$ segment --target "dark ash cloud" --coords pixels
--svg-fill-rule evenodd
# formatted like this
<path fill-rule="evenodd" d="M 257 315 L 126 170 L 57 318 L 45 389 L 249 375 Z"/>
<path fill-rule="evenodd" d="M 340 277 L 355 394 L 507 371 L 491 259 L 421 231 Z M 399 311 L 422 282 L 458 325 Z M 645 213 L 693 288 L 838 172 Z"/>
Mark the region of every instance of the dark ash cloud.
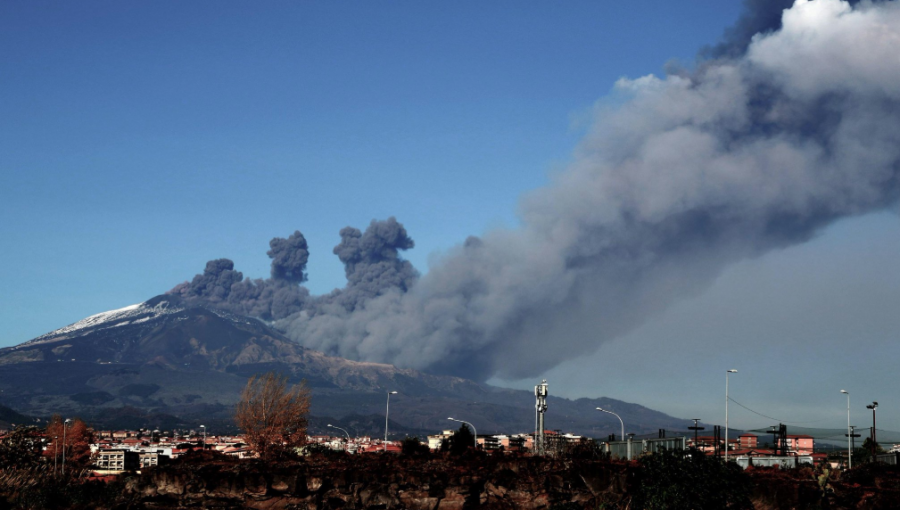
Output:
<path fill-rule="evenodd" d="M 305 271 L 309 255 L 307 241 L 299 231 L 295 231 L 289 238 L 273 238 L 270 242 L 270 250 L 266 253 L 272 259 L 271 266 L 271 278 L 275 280 L 283 280 L 291 282 L 300 283 L 306 280 Z"/>
<path fill-rule="evenodd" d="M 241 314 L 273 321 L 303 311 L 307 314 L 321 315 L 328 314 L 328 307 L 336 303 L 350 312 L 366 300 L 380 295 L 389 289 L 397 289 L 406 293 L 419 275 L 411 264 L 400 256 L 400 252 L 415 247 L 402 224 L 392 217 L 384 221 L 372 221 L 364 233 L 355 228 L 347 227 L 340 231 L 341 241 L 333 250 L 344 264 L 348 282 L 346 286 L 327 295 L 312 298 L 307 289 L 299 285 L 308 278 L 305 272 L 309 256 L 308 244 L 304 236 L 297 230 L 287 238 L 274 238 L 270 241 L 271 275 L 269 279 L 245 279 L 242 273 L 234 270 L 234 263 L 228 259 L 219 259 L 208 262 L 204 272 L 170 290 L 169 294 L 178 294 L 189 302 L 213 306 Z"/>
<path fill-rule="evenodd" d="M 381 295 L 388 289 L 398 289 L 403 292 L 409 291 L 419 275 L 411 263 L 401 258 L 399 252 L 414 248 L 414 242 L 408 235 L 405 228 L 392 217 L 387 220 L 379 222 L 373 220 L 364 233 L 355 228 L 347 227 L 340 231 L 341 241 L 332 251 L 344 263 L 346 276 L 348 283 L 346 288 L 341 291 L 340 301 L 351 311 L 364 301 Z"/>

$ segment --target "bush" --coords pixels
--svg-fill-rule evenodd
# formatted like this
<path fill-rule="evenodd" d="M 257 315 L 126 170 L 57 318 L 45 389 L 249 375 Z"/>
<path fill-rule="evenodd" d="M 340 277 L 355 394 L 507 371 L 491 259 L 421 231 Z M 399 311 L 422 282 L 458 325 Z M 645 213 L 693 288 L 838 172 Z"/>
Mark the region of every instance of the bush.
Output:
<path fill-rule="evenodd" d="M 685 451 L 665 451 L 643 457 L 639 460 L 638 489 L 633 501 L 634 508 L 650 510 L 661 509 L 753 509 L 750 499 L 752 484 L 750 477 L 736 463 L 725 463 L 714 457 L 710 457 L 695 449 Z"/>
<path fill-rule="evenodd" d="M 412 456 L 422 456 L 429 455 L 431 451 L 427 444 L 423 444 L 418 437 L 407 437 L 402 441 L 401 448 L 402 454 Z"/>
<path fill-rule="evenodd" d="M 451 455 L 458 456 L 466 452 L 471 448 L 474 448 L 475 437 L 469 429 L 467 425 L 462 424 L 458 430 L 449 438 L 445 439 L 442 443 L 441 447 L 441 451 L 449 451 Z"/>

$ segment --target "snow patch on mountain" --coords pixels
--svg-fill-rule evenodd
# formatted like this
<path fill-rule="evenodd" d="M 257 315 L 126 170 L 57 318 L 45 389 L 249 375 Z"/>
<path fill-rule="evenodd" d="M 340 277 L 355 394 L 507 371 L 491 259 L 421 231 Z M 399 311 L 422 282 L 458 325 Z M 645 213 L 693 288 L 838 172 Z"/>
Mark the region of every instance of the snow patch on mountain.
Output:
<path fill-rule="evenodd" d="M 17 346 L 17 348 L 59 340 L 63 338 L 75 338 L 94 331 L 122 326 L 132 323 L 141 323 L 184 310 L 182 306 L 175 306 L 167 301 L 159 301 L 154 303 L 150 301 L 132 305 L 122 308 L 99 313 L 88 317 L 77 322 L 45 334 Z"/>

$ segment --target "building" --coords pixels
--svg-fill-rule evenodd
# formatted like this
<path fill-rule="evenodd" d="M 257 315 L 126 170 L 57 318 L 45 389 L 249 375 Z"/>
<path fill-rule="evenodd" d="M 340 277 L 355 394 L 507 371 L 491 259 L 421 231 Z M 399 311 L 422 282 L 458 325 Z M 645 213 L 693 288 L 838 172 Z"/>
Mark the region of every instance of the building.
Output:
<path fill-rule="evenodd" d="M 715 452 L 716 437 L 712 436 L 697 436 L 696 441 L 691 437 L 686 438 L 688 447 L 693 446 L 704 453 L 711 454 Z M 739 439 L 729 438 L 729 452 L 738 448 L 740 444 Z M 718 439 L 720 448 L 724 445 L 724 437 Z M 746 439 L 747 443 L 751 441 L 750 439 Z M 724 449 L 720 451 L 724 455 Z"/>
<path fill-rule="evenodd" d="M 814 451 L 814 437 L 807 435 L 786 435 L 787 447 L 790 453 L 801 455 L 811 455 Z"/>
<path fill-rule="evenodd" d="M 448 439 L 454 434 L 455 430 L 444 430 L 439 434 L 427 436 L 428 441 L 428 445 L 431 450 L 435 451 L 440 449 L 442 444 L 444 440 Z"/>
<path fill-rule="evenodd" d="M 758 444 L 758 436 L 753 434 L 745 433 L 738 437 L 739 448 L 743 450 L 746 449 L 753 449 L 757 448 Z"/>
<path fill-rule="evenodd" d="M 121 472 L 129 470 L 137 470 L 140 466 L 140 460 L 139 453 L 122 449 L 112 449 L 108 450 L 100 450 L 94 463 L 99 471 L 104 471 Z"/>

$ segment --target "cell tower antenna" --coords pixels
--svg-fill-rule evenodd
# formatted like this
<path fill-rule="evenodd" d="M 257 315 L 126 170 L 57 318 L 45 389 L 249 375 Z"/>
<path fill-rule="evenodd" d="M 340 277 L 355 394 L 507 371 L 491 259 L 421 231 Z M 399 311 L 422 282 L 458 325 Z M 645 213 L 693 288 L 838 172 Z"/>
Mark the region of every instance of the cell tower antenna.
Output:
<path fill-rule="evenodd" d="M 535 451 L 540 455 L 545 455 L 545 428 L 544 419 L 547 408 L 548 385 L 546 380 L 542 380 L 540 384 L 535 386 L 536 407 L 537 421 L 537 429 L 535 435 Z"/>

